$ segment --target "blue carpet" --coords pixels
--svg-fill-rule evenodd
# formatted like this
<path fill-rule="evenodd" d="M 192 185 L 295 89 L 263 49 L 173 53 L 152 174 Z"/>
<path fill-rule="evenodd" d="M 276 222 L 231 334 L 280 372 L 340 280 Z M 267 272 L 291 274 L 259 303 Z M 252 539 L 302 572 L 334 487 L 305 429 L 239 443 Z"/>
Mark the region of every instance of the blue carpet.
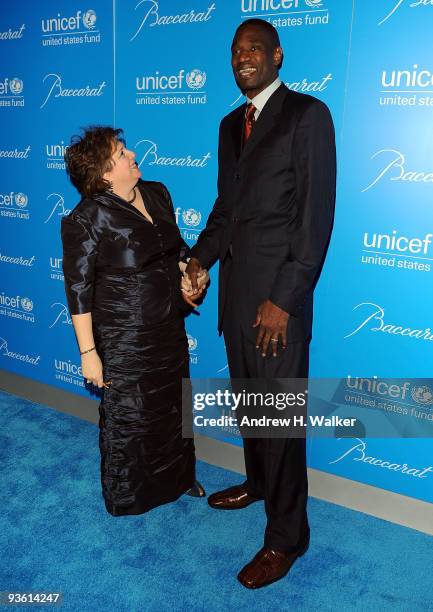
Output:
<path fill-rule="evenodd" d="M 296 563 L 286 579 L 259 591 L 247 591 L 236 580 L 237 571 L 261 548 L 265 520 L 262 503 L 238 512 L 211 511 L 205 500 L 186 497 L 141 516 L 115 518 L 106 513 L 100 493 L 98 431 L 95 425 L 13 396 L 0 392 L 2 491 L 0 548 L 1 552 L 0 591 L 60 591 L 64 593 L 63 610 L 133 612 L 171 610 L 180 611 L 261 610 L 382 611 L 386 610 L 411 612 L 433 610 L 432 582 L 431 577 L 433 539 L 427 535 L 324 502 L 310 498 L 309 509 L 312 538 L 309 552 Z M 209 493 L 241 481 L 242 476 L 199 462 L 197 475 Z"/>

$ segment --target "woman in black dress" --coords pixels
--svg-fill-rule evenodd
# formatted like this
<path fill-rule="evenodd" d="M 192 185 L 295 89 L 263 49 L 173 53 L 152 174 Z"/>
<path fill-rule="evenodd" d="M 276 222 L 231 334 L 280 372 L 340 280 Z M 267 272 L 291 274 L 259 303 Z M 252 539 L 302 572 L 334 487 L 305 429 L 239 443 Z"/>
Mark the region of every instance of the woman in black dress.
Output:
<path fill-rule="evenodd" d="M 140 180 L 141 173 L 135 162 L 135 154 L 125 148 L 121 131 L 108 127 L 91 127 L 80 137 L 75 137 L 65 155 L 67 170 L 71 180 L 83 197 L 76 208 L 62 220 L 63 266 L 67 298 L 82 358 L 83 377 L 99 387 L 105 387 L 99 413 L 102 490 L 107 510 L 113 515 L 139 514 L 176 499 L 184 493 L 205 494 L 195 480 L 195 457 L 193 440 L 182 438 L 182 378 L 189 377 L 189 355 L 182 311 L 185 304 L 195 305 L 180 288 L 181 275 L 178 263 L 188 254 L 188 247 L 180 237 L 169 192 L 161 183 Z"/>

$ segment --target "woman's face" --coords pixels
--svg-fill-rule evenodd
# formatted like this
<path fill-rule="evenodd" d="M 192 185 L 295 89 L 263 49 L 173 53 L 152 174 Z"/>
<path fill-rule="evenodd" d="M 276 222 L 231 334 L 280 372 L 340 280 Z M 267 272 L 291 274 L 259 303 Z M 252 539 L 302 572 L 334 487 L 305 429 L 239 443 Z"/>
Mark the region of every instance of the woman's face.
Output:
<path fill-rule="evenodd" d="M 132 188 L 141 176 L 141 172 L 138 167 L 135 161 L 135 153 L 125 148 L 125 146 L 120 141 L 115 141 L 113 154 L 110 159 L 112 166 L 110 170 L 104 173 L 103 177 L 104 179 L 112 182 L 114 188 L 118 187 L 123 188 Z"/>

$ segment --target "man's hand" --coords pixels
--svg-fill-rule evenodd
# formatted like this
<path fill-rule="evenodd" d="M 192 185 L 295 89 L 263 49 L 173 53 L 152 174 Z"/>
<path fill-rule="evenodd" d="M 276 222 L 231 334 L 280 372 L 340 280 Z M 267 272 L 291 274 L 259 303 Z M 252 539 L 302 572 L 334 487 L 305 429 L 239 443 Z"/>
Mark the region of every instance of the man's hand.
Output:
<path fill-rule="evenodd" d="M 278 340 L 281 339 L 282 348 L 285 349 L 287 342 L 286 333 L 289 314 L 274 304 L 268 299 L 258 307 L 256 319 L 253 327 L 259 327 L 256 344 L 256 348 L 261 348 L 261 353 L 264 358 L 268 350 L 269 344 L 271 344 L 273 357 L 277 357 L 277 352 Z"/>
<path fill-rule="evenodd" d="M 199 260 L 193 257 L 189 261 L 186 268 L 185 272 L 189 277 L 192 286 L 193 294 L 197 294 L 199 292 L 198 283 L 197 277 L 202 269 L 202 267 Z"/>

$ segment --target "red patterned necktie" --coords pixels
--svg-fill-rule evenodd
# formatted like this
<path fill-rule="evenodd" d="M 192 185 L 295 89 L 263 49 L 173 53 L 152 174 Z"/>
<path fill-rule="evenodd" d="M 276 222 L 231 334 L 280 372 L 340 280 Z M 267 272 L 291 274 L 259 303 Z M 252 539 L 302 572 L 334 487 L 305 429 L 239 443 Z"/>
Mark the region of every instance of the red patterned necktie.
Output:
<path fill-rule="evenodd" d="M 250 136 L 255 120 L 254 114 L 256 109 L 252 103 L 249 103 L 247 106 L 245 116 L 244 128 L 243 141 L 243 145 L 245 145 Z"/>

